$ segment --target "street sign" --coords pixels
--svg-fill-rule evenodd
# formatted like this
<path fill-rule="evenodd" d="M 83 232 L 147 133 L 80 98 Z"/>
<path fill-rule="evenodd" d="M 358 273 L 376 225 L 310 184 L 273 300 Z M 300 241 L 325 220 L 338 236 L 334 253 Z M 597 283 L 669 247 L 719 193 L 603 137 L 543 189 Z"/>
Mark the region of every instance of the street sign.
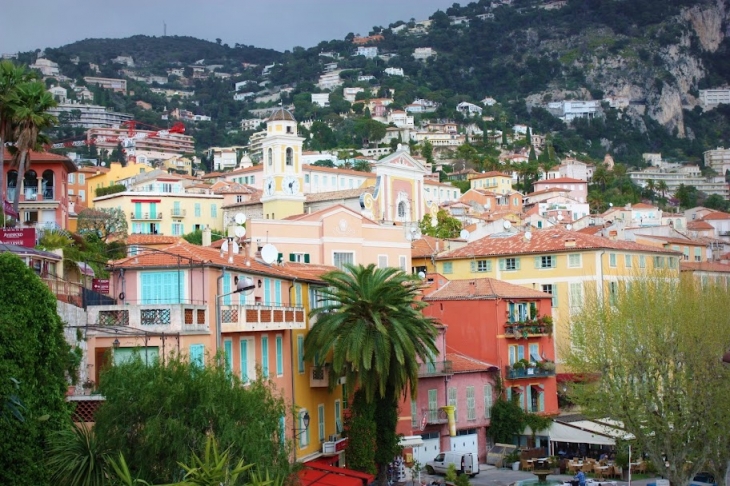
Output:
<path fill-rule="evenodd" d="M 92 279 L 92 290 L 104 294 L 109 294 L 110 286 L 110 279 L 100 279 L 94 278 L 96 279 Z"/>
<path fill-rule="evenodd" d="M 0 244 L 21 246 L 30 248 L 34 248 L 36 243 L 36 237 L 35 228 L 21 228 L 19 229 L 0 229 Z"/>

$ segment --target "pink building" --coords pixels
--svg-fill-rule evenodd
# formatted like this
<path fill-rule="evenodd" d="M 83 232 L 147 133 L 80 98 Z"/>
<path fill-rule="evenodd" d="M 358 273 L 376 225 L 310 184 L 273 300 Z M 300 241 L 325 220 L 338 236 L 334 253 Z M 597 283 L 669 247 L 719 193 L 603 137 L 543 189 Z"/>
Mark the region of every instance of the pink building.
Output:
<path fill-rule="evenodd" d="M 586 181 L 567 177 L 560 177 L 558 178 L 537 181 L 533 184 L 535 193 L 549 189 L 560 189 L 569 192 L 570 197 L 571 197 L 579 202 L 587 202 L 588 184 Z"/>
<path fill-rule="evenodd" d="M 5 148 L 3 157 L 4 187 L 0 187 L 0 200 L 4 198 L 12 203 L 14 199 L 16 191 L 20 191 L 19 213 L 18 217 L 21 226 L 32 226 L 42 228 L 55 228 L 68 229 L 69 205 L 67 182 L 69 174 L 77 171 L 75 164 L 67 157 L 51 153 L 30 151 L 29 157 L 31 161 L 29 168 L 21 178 L 17 172 L 17 168 L 12 165 L 12 157 L 9 151 Z"/>

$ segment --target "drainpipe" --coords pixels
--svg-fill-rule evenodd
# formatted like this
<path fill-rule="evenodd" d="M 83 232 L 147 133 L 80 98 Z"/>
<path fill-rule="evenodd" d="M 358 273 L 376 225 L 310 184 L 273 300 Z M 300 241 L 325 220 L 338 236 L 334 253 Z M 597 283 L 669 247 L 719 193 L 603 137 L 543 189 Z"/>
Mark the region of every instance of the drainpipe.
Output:
<path fill-rule="evenodd" d="M 291 372 L 292 405 L 295 405 L 295 389 L 294 352 L 294 336 L 293 329 L 290 329 L 290 350 L 291 364 L 290 368 Z M 296 414 L 293 420 L 294 422 L 293 427 L 293 438 L 295 443 L 293 449 L 295 463 L 297 458 L 296 429 Z M 292 302 L 291 293 L 296 283 L 297 280 L 296 276 L 289 287 L 289 306 L 292 307 Z"/>

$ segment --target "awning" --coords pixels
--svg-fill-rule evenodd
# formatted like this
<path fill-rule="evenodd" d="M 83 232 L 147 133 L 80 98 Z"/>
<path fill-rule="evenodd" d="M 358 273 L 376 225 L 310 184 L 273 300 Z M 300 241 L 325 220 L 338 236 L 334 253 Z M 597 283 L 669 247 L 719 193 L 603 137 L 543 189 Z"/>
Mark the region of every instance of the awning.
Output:
<path fill-rule="evenodd" d="M 331 466 L 323 463 L 317 460 L 308 462 L 304 464 L 304 468 L 298 471 L 297 475 L 300 481 L 301 486 L 366 486 L 370 484 L 375 480 L 375 476 L 350 469 Z"/>
<path fill-rule="evenodd" d="M 410 447 L 418 447 L 424 444 L 422 437 L 419 435 L 414 436 L 406 436 L 402 437 L 398 445 L 405 448 Z"/>
<path fill-rule="evenodd" d="M 516 392 L 516 393 L 520 394 L 524 393 L 524 387 L 520 385 L 512 385 L 508 388 L 510 388 Z"/>
<path fill-rule="evenodd" d="M 78 267 L 81 273 L 88 276 L 94 277 L 95 275 L 93 268 L 86 263 L 82 262 L 78 262 Z"/>
<path fill-rule="evenodd" d="M 531 384 L 530 386 L 534 389 L 535 389 L 541 392 L 544 391 L 544 385 L 540 384 Z"/>
<path fill-rule="evenodd" d="M 631 434 L 618 428 L 612 427 L 606 424 L 596 422 L 589 420 L 582 420 L 580 421 L 570 422 L 570 425 L 581 429 L 623 440 L 633 440 L 635 437 Z"/>
<path fill-rule="evenodd" d="M 549 440 L 554 442 L 581 443 L 599 445 L 615 445 L 615 439 L 594 432 L 582 430 L 564 423 L 554 421 L 548 432 Z"/>

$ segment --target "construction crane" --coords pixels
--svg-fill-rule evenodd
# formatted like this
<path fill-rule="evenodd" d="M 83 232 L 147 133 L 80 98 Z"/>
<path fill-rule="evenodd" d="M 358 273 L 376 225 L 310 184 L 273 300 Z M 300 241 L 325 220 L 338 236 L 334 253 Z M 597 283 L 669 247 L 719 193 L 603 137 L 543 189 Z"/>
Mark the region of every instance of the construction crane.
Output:
<path fill-rule="evenodd" d="M 141 140 L 152 138 L 163 137 L 173 133 L 182 134 L 186 132 L 183 123 L 179 122 L 174 123 L 172 127 L 165 129 L 157 128 L 153 131 L 148 131 L 142 132 L 137 130 L 137 125 L 142 123 L 132 120 L 122 123 L 123 127 L 127 128 L 127 132 L 125 135 L 113 136 L 99 136 L 82 140 L 64 141 L 57 142 L 46 146 L 46 149 L 57 149 L 79 147 L 91 145 L 96 145 L 97 143 L 110 144 L 121 144 L 125 155 L 128 161 L 136 161 L 136 143 Z"/>

